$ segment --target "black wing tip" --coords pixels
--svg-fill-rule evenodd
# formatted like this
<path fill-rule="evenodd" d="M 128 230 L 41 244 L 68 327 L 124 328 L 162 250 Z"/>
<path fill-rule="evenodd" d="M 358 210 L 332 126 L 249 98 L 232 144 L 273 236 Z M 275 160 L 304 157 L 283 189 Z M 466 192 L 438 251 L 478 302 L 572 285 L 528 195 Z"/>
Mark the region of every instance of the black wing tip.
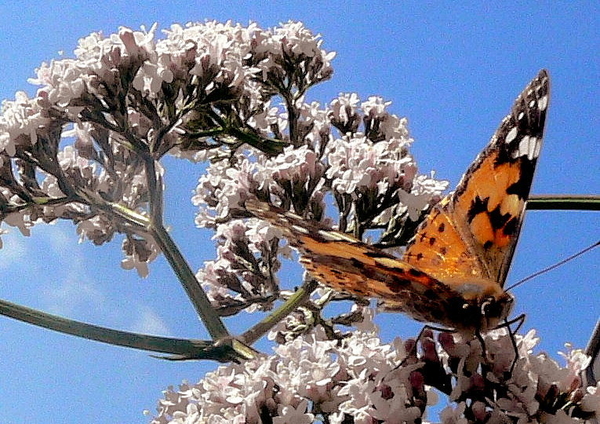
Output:
<path fill-rule="evenodd" d="M 528 86 L 528 88 L 533 87 L 544 87 L 549 88 L 550 82 L 550 74 L 548 70 L 544 68 L 542 68 L 538 73 L 531 81 Z"/>
<path fill-rule="evenodd" d="M 550 75 L 547 69 L 541 69 L 536 76 L 528 85 L 523 91 L 520 96 L 527 98 L 532 97 L 538 100 L 544 97 L 544 96 L 548 97 L 550 93 Z M 546 106 L 543 111 L 547 110 L 547 103 Z"/>
<path fill-rule="evenodd" d="M 522 91 L 519 95 L 515 103 L 515 107 L 518 106 L 521 100 L 530 99 L 540 100 L 544 97 L 548 97 L 550 93 L 550 76 L 548 70 L 544 69 L 541 69 L 536 76 L 529 83 Z M 547 109 L 547 102 L 543 110 L 544 113 Z"/>
<path fill-rule="evenodd" d="M 519 95 L 514 104 L 512 111 L 514 123 L 526 134 L 537 137 L 540 144 L 543 136 L 546 118 L 550 97 L 550 77 L 547 69 L 541 69 L 538 74 Z M 519 115 L 523 113 L 527 114 L 523 121 Z"/>

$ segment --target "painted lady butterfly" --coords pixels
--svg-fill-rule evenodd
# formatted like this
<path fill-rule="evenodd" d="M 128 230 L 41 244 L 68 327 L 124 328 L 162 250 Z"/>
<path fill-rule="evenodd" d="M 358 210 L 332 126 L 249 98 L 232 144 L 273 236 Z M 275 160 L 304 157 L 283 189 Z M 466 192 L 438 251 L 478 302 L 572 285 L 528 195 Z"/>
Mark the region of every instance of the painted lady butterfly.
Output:
<path fill-rule="evenodd" d="M 503 288 L 518 238 L 540 148 L 549 98 L 549 76 L 543 69 L 517 98 L 510 114 L 504 119 L 488 145 L 468 169 L 455 191 L 436 205 L 420 226 L 401 259 L 349 236 L 270 205 L 256 201 L 248 201 L 246 205 L 251 213 L 281 228 L 291 244 L 301 251 L 301 261 L 312 276 L 324 285 L 362 296 L 380 298 L 388 309 L 405 313 L 420 321 L 436 323 L 465 334 L 478 335 L 496 327 L 508 317 L 514 299 Z"/>

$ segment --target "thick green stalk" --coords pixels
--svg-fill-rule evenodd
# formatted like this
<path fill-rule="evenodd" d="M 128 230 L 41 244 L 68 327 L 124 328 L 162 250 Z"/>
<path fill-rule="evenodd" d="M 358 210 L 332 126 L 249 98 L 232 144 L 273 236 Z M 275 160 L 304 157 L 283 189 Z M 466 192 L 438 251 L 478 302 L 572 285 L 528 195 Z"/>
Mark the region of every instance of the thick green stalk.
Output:
<path fill-rule="evenodd" d="M 230 346 L 225 344 L 217 346 L 211 341 L 171 338 L 147 335 L 116 330 L 72 320 L 55 315 L 42 312 L 38 310 L 15 304 L 4 300 L 0 300 L 0 314 L 44 328 L 108 344 L 149 351 L 173 354 L 183 358 L 205 359 L 216 360 L 226 362 L 240 357 Z"/>
<path fill-rule="evenodd" d="M 177 246 L 161 223 L 154 223 L 146 217 L 121 205 L 110 203 L 103 205 L 97 205 L 109 211 L 132 223 L 142 227 L 153 236 L 171 267 L 174 271 L 189 298 L 214 341 L 230 338 L 230 334 L 220 318 L 212 306 L 206 294 L 197 280 L 191 268 L 185 259 Z"/>
<path fill-rule="evenodd" d="M 183 286 L 194 307 L 202 320 L 213 340 L 218 341 L 225 338 L 229 338 L 230 334 L 220 318 L 212 306 L 206 294 L 199 283 L 189 265 L 172 239 L 162 224 L 153 224 L 151 228 L 153 235 L 161 250 Z"/>
<path fill-rule="evenodd" d="M 212 306 L 206 294 L 197 280 L 191 268 L 166 230 L 163 224 L 163 189 L 162 182 L 157 172 L 155 159 L 150 154 L 144 155 L 146 179 L 147 180 L 149 197 L 150 231 L 174 271 L 212 338 L 216 342 L 230 337 L 228 330 Z"/>

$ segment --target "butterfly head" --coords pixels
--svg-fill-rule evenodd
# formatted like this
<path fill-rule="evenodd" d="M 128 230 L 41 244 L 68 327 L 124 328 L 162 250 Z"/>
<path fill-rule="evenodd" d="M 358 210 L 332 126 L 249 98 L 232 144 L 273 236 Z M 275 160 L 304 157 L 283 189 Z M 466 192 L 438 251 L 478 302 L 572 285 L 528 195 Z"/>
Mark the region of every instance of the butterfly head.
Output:
<path fill-rule="evenodd" d="M 483 282 L 465 283 L 455 287 L 461 295 L 453 299 L 450 299 L 447 311 L 449 323 L 452 323 L 454 328 L 459 332 L 472 334 L 479 333 L 485 333 L 498 327 L 509 315 L 514 304 L 514 299 L 512 295 L 502 290 L 498 284 L 487 284 Z"/>

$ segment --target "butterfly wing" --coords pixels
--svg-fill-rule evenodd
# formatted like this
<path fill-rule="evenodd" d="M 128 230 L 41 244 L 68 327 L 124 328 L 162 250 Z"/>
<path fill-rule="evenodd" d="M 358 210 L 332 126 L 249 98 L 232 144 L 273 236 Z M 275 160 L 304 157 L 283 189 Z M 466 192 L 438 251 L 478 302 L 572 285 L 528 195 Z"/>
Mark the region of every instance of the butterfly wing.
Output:
<path fill-rule="evenodd" d="M 408 263 L 370 245 L 364 243 L 344 233 L 332 230 L 314 221 L 308 221 L 294 214 L 271 205 L 253 200 L 247 200 L 246 205 L 247 210 L 282 230 L 289 243 L 301 252 L 301 262 L 313 278 L 325 285 L 338 290 L 365 297 L 375 297 L 381 300 L 385 309 L 404 313 L 419 321 L 439 324 L 471 335 L 478 331 L 485 331 L 496 326 L 500 320 L 506 318 L 513 298 L 499 289 L 497 284 L 482 280 L 477 286 L 477 293 L 495 298 L 489 309 L 489 316 L 482 316 L 480 296 L 472 297 L 465 290 L 460 291 L 428 274 Z"/>
<path fill-rule="evenodd" d="M 325 285 L 365 297 L 377 297 L 385 301 L 386 308 L 403 312 L 418 320 L 437 323 L 462 331 L 473 333 L 487 331 L 508 315 L 513 299 L 502 288 L 516 244 L 541 142 L 549 91 L 548 74 L 543 70 L 519 96 L 510 115 L 505 118 L 489 144 L 470 167 L 455 192 L 437 205 L 417 232 L 401 260 L 343 233 L 332 230 L 316 222 L 306 220 L 292 213 L 255 200 L 247 200 L 247 210 L 281 229 L 288 241 L 302 253 L 301 261 L 312 276 Z"/>
<path fill-rule="evenodd" d="M 456 293 L 446 285 L 409 264 L 381 250 L 360 241 L 344 233 L 332 230 L 317 222 L 304 219 L 297 215 L 265 203 L 250 199 L 246 203 L 247 210 L 282 230 L 289 242 L 301 252 L 301 262 L 310 274 L 321 283 L 332 288 L 365 297 L 375 297 L 385 300 L 385 304 L 391 309 L 407 313 L 417 320 L 449 325 L 444 319 L 440 320 L 439 313 L 448 309 L 446 302 L 457 297 Z"/>
<path fill-rule="evenodd" d="M 517 98 L 510 114 L 504 119 L 488 145 L 469 168 L 454 192 L 437 205 L 418 230 L 414 238 L 407 248 L 404 257 L 406 261 L 447 284 L 456 288 L 468 281 L 495 283 L 502 288 L 506 278 L 518 238 L 538 156 L 540 151 L 549 96 L 549 76 L 543 69 Z"/>

